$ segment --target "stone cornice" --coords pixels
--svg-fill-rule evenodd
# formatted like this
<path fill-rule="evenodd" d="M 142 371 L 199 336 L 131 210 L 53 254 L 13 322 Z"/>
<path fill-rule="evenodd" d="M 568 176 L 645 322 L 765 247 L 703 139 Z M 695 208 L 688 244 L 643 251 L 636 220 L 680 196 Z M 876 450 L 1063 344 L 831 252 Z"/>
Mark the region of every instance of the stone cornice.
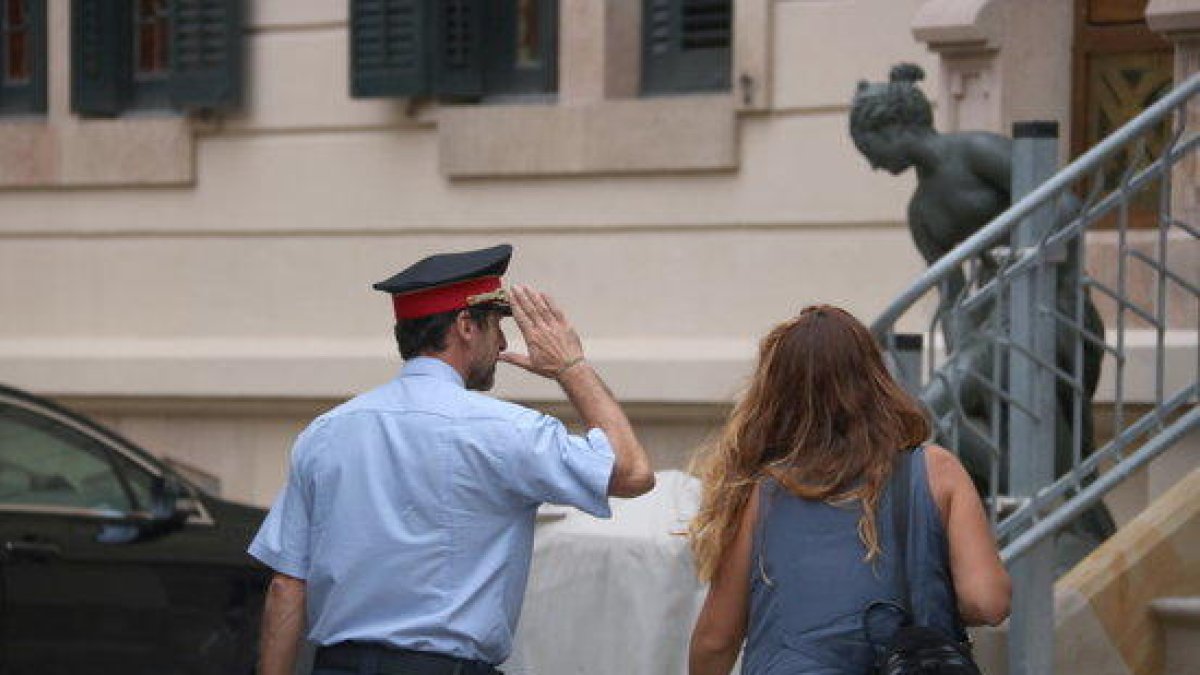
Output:
<path fill-rule="evenodd" d="M 1184 33 L 1200 33 L 1200 0 L 1150 0 L 1146 10 L 1146 17 L 1147 23 L 1152 30 L 1163 34 Z"/>
<path fill-rule="evenodd" d="M 929 0 L 920 7 L 911 25 L 914 37 L 932 48 L 962 46 L 973 46 L 997 48 L 1001 45 L 1003 28 L 1000 0 Z"/>

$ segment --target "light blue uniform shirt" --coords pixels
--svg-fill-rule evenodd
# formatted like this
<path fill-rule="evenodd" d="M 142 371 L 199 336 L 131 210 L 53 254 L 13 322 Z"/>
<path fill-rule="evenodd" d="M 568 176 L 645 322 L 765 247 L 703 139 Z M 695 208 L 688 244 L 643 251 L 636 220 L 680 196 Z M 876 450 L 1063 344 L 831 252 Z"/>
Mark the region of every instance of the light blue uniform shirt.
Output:
<path fill-rule="evenodd" d="M 288 480 L 248 551 L 276 571 L 307 580 L 308 639 L 322 646 L 348 640 L 367 641 L 497 663 L 508 658 L 527 582 L 537 507 L 544 502 L 574 506 L 599 517 L 610 516 L 606 492 L 615 457 L 604 432 L 594 428 L 584 437 L 570 435 L 560 421 L 541 413 L 466 390 L 458 373 L 441 360 L 423 357 L 408 361 L 399 377 L 318 417 L 295 441 Z"/>

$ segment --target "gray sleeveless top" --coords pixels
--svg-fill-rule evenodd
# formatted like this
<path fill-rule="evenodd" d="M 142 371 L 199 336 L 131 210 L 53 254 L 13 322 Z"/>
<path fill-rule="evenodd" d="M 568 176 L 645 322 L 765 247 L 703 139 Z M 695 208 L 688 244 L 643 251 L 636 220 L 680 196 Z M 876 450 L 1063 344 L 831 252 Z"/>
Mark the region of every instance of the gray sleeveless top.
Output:
<path fill-rule="evenodd" d="M 760 503 L 752 555 L 749 617 L 742 671 L 743 675 L 860 675 L 868 671 L 876 655 L 871 643 L 885 644 L 899 623 L 900 613 L 883 607 L 864 613 L 872 601 L 890 600 L 900 604 L 902 590 L 894 569 L 897 546 L 891 513 L 893 499 L 890 483 L 881 498 L 877 523 L 882 552 L 872 563 L 865 562 L 866 549 L 857 532 L 861 508 L 857 502 L 835 505 L 798 498 L 770 479 L 761 484 Z M 929 489 L 923 447 L 902 454 L 902 461 L 911 461 L 907 564 L 914 615 L 918 623 L 959 639 L 963 636 L 950 575 L 947 539 L 938 509 Z"/>

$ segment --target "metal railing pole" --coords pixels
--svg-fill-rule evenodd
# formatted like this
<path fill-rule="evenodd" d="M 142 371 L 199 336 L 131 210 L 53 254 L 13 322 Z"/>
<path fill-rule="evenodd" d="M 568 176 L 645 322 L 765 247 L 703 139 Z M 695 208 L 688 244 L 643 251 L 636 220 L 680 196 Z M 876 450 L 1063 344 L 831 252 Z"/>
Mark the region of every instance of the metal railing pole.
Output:
<path fill-rule="evenodd" d="M 1043 255 L 1038 263 L 1013 279 L 1008 310 L 1011 342 L 1008 371 L 1010 394 L 1015 405 L 1009 405 L 1008 433 L 1009 482 L 1012 497 L 1032 498 L 1040 489 L 1054 481 L 1056 415 L 1055 376 L 1050 366 L 1055 363 L 1056 264 L 1052 255 Z M 1053 613 L 1054 541 L 1046 538 L 1010 566 L 1014 595 L 1008 647 L 1010 675 L 1052 675 L 1054 664 L 1054 618 Z M 1012 197 L 1015 202 L 1050 178 L 1057 168 L 1057 122 L 1022 122 L 1014 125 Z M 1029 255 L 1055 226 L 1057 200 L 1051 199 L 1024 219 L 1013 232 L 1012 247 L 1017 255 Z"/>

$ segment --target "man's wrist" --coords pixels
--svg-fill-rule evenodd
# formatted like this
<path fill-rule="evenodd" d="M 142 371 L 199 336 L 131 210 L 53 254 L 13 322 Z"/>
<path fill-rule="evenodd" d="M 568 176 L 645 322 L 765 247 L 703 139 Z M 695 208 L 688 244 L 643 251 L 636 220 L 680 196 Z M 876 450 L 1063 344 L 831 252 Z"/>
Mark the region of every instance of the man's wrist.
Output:
<path fill-rule="evenodd" d="M 553 378 L 557 380 L 569 372 L 576 369 L 583 364 L 586 364 L 586 359 L 583 354 L 568 361 L 554 371 Z"/>

